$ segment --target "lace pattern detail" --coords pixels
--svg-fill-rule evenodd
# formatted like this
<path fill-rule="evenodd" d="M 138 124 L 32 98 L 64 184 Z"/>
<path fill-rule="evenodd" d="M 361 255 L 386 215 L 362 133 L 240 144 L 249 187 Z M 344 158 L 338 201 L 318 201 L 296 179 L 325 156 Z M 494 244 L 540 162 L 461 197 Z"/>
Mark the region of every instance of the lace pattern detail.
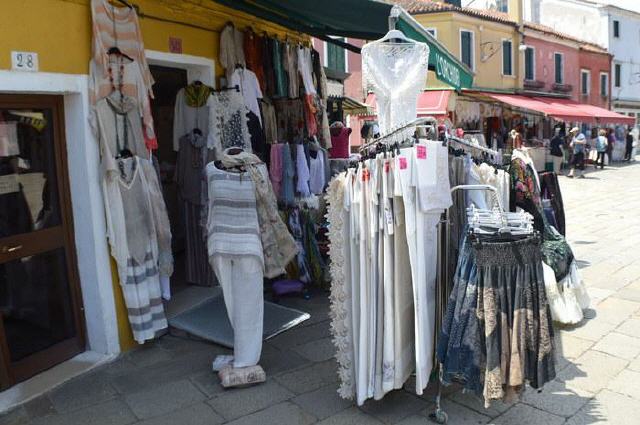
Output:
<path fill-rule="evenodd" d="M 208 148 L 216 150 L 216 156 L 219 157 L 225 149 L 232 147 L 241 147 L 245 152 L 252 153 L 250 134 L 248 128 L 247 110 L 241 94 L 235 91 L 223 91 L 225 92 L 214 93 L 211 97 L 209 127 L 209 133 Z"/>
<path fill-rule="evenodd" d="M 351 294 L 349 290 L 345 272 L 344 243 L 345 239 L 344 230 L 344 210 L 343 205 L 346 175 L 342 172 L 329 183 L 325 198 L 328 205 L 326 217 L 330 225 L 328 229 L 331 283 L 330 307 L 331 331 L 336 349 L 336 357 L 338 365 L 338 372 L 340 383 L 338 392 L 341 397 L 347 399 L 353 399 L 355 395 L 353 335 L 350 316 L 351 304 Z"/>
<path fill-rule="evenodd" d="M 429 47 L 424 43 L 391 43 L 375 41 L 362 46 L 362 70 L 364 91 L 373 90 L 376 96 L 378 118 L 381 134 L 386 134 L 393 128 L 413 120 L 417 117 L 417 99 L 420 92 L 426 85 L 426 77 L 428 69 Z"/>

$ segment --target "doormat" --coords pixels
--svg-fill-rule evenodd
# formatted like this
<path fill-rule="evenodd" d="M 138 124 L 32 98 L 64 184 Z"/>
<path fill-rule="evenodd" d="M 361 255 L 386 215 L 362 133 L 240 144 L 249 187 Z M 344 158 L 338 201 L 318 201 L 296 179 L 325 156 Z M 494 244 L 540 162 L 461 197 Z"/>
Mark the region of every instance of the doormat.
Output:
<path fill-rule="evenodd" d="M 201 338 L 229 348 L 233 348 L 233 331 L 229 321 L 223 297 L 221 293 L 195 307 L 177 315 L 169 320 L 170 326 Z M 294 327 L 310 318 L 310 314 L 291 308 L 264 301 L 263 338 L 267 340 Z"/>

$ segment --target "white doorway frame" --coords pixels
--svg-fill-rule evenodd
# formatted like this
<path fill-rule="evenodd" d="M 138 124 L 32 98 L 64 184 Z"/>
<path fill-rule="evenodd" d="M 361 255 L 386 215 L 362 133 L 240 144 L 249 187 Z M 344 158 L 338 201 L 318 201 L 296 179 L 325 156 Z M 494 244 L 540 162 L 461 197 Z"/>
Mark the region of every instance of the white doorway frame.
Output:
<path fill-rule="evenodd" d="M 187 71 L 187 78 L 189 82 L 196 80 L 200 80 L 204 84 L 215 88 L 215 64 L 214 60 L 202 57 L 182 54 L 169 53 L 151 50 L 145 50 L 145 55 L 149 64 L 173 68 L 184 69 Z"/>

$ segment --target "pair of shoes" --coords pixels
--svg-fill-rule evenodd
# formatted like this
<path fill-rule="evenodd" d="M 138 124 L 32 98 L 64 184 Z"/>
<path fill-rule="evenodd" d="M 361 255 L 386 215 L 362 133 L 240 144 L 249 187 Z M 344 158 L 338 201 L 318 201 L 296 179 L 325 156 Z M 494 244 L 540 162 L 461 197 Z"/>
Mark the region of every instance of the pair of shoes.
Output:
<path fill-rule="evenodd" d="M 574 176 L 573 175 L 569 175 L 566 177 L 570 178 L 574 178 Z"/>
<path fill-rule="evenodd" d="M 578 178 L 583 179 L 586 177 L 584 175 L 580 175 L 579 177 L 578 175 Z"/>

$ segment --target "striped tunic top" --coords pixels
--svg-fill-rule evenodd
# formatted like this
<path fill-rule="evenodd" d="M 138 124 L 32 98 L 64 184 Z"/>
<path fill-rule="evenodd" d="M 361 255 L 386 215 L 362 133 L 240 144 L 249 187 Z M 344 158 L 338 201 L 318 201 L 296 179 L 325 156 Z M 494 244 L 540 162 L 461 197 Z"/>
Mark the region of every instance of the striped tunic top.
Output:
<path fill-rule="evenodd" d="M 91 7 L 93 23 L 93 55 L 90 65 L 90 100 L 92 105 L 96 104 L 98 100 L 110 94 L 112 89 L 108 71 L 111 65 L 115 85 L 118 86 L 119 65 L 123 64 L 123 93 L 137 100 L 140 115 L 145 125 L 146 138 L 155 139 L 149 97 L 153 98 L 152 86 L 154 82 L 146 58 L 138 18 L 135 11 L 126 7 L 116 7 L 109 4 L 107 0 L 91 0 Z M 118 47 L 123 53 L 132 58 L 134 62 L 121 62 L 109 57 L 108 50 L 112 47 Z"/>
<path fill-rule="evenodd" d="M 217 255 L 232 256 L 254 256 L 263 264 L 263 251 L 260 236 L 254 183 L 247 173 L 235 173 L 222 170 L 217 168 L 212 161 L 206 166 L 209 200 L 209 209 L 207 223 L 207 237 L 208 254 L 210 258 Z"/>

